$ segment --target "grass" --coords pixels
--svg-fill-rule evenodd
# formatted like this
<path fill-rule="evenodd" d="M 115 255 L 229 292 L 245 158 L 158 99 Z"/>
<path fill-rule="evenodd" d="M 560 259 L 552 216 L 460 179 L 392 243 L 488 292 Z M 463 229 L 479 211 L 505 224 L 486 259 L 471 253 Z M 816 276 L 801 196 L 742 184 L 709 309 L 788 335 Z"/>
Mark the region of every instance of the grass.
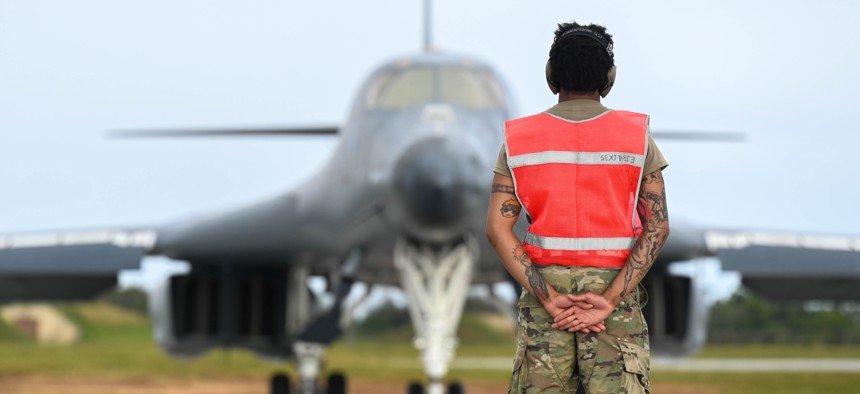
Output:
<path fill-rule="evenodd" d="M 10 326 L 2 319 L 0 319 L 0 343 L 9 342 L 33 342 L 32 340 L 20 331 Z"/>
<path fill-rule="evenodd" d="M 285 367 L 267 363 L 244 351 L 216 350 L 196 359 L 186 360 L 172 358 L 155 345 L 148 320 L 142 316 L 105 303 L 75 303 L 59 306 L 60 310 L 81 328 L 83 336 L 81 342 L 66 346 L 46 346 L 35 343 L 7 326 L 0 324 L 0 375 L 27 375 L 42 374 L 63 376 L 68 375 L 95 375 L 109 377 L 147 377 L 195 379 L 217 376 L 236 377 L 267 377 L 273 369 L 286 369 Z"/>
<path fill-rule="evenodd" d="M 757 394 L 770 393 L 793 394 L 848 393 L 856 392 L 860 386 L 860 375 L 844 373 L 705 373 L 694 373 L 660 372 L 652 373 L 651 379 L 655 388 L 654 392 L 660 392 L 660 387 L 671 385 L 688 387 L 699 390 L 689 392 L 710 393 Z"/>
<path fill-rule="evenodd" d="M 696 358 L 860 358 L 860 345 L 844 345 L 810 344 L 806 345 L 794 344 L 760 344 L 726 345 L 708 345 L 698 354 Z"/>
<path fill-rule="evenodd" d="M 80 326 L 84 334 L 82 342 L 67 346 L 40 346 L 7 325 L 0 323 L 0 375 L 90 376 L 124 378 L 145 378 L 151 380 L 189 380 L 215 378 L 268 378 L 273 371 L 295 372 L 288 365 L 267 363 L 244 351 L 215 350 L 200 358 L 189 360 L 174 359 L 154 346 L 148 321 L 143 317 L 106 304 L 67 304 L 60 309 Z M 798 394 L 815 393 L 841 393 L 860 386 L 860 376 L 846 373 L 714 373 L 657 371 L 651 376 L 658 393 L 661 387 L 680 385 L 694 392 L 767 393 L 774 392 Z M 424 379 L 417 351 L 410 344 L 412 333 L 408 325 L 382 335 L 359 338 L 347 336 L 330 348 L 327 354 L 329 371 L 346 371 L 352 377 L 375 380 L 404 382 Z M 697 358 L 780 358 L 860 358 L 860 346 L 790 345 L 722 345 L 706 347 Z M 460 334 L 462 343 L 456 354 L 465 357 L 512 357 L 515 343 L 510 335 L 487 327 L 479 315 L 465 314 Z M 507 382 L 511 373 L 503 370 L 455 370 L 449 376 L 451 380 Z"/>

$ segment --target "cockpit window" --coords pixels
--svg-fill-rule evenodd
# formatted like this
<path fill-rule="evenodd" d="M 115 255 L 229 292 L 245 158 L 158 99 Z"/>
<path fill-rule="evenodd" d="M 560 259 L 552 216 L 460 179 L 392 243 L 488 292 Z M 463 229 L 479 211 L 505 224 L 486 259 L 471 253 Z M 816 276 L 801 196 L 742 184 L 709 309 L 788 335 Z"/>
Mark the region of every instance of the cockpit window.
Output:
<path fill-rule="evenodd" d="M 433 70 L 430 68 L 413 69 L 392 73 L 385 84 L 381 85 L 378 95 L 377 105 L 381 108 L 394 110 L 407 108 L 423 102 L 431 100 L 433 96 Z"/>
<path fill-rule="evenodd" d="M 379 77 L 368 90 L 367 102 L 369 109 L 398 110 L 433 101 L 446 102 L 476 110 L 497 108 L 504 106 L 504 99 L 498 81 L 486 70 L 458 66 L 415 67 L 394 69 Z"/>

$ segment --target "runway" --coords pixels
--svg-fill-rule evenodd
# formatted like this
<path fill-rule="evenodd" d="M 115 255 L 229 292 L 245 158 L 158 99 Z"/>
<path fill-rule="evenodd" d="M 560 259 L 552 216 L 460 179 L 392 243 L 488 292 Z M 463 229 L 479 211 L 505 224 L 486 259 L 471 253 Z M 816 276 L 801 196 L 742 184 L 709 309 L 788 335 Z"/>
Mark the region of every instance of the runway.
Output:
<path fill-rule="evenodd" d="M 735 372 L 759 373 L 770 372 L 826 372 L 849 373 L 860 373 L 860 359 L 835 359 L 763 358 L 759 359 L 737 358 L 703 359 L 675 358 L 660 358 L 652 359 L 651 368 L 656 371 Z M 456 369 L 501 370 L 510 370 L 512 366 L 511 358 L 494 357 L 490 358 L 464 357 L 455 360 L 451 368 Z"/>
<path fill-rule="evenodd" d="M 268 392 L 267 382 L 263 379 L 249 378 L 210 378 L 188 379 L 163 378 L 154 377 L 114 378 L 90 376 L 16 376 L 0 376 L 0 392 L 7 394 L 55 394 L 61 392 L 65 394 L 149 394 L 153 393 L 164 394 L 258 394 Z M 364 379 L 349 379 L 349 394 L 399 394 L 405 392 L 406 382 Z M 652 386 L 652 391 L 664 394 L 717 394 L 718 390 L 697 385 L 678 383 L 656 382 Z M 510 381 L 506 378 L 484 381 L 464 381 L 468 394 L 495 394 L 507 392 Z"/>

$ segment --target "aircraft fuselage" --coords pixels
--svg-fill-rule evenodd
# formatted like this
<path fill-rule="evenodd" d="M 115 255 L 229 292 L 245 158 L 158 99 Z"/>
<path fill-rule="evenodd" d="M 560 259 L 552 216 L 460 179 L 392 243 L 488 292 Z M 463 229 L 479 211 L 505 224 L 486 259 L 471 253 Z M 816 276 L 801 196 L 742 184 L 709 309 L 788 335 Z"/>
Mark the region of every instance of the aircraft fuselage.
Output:
<path fill-rule="evenodd" d="M 241 260 L 287 263 L 302 257 L 288 252 L 300 248 L 307 257 L 325 266 L 328 259 L 335 265 L 354 248 L 361 248 L 371 255 L 378 249 L 388 249 L 389 253 L 380 253 L 380 257 L 390 262 L 390 248 L 395 238 L 402 235 L 429 243 L 451 242 L 469 233 L 482 238 L 491 169 L 502 141 L 503 122 L 510 117 L 509 96 L 500 78 L 489 66 L 468 58 L 427 52 L 414 57 L 395 60 L 379 68 L 359 90 L 339 143 L 327 165 L 300 187 L 266 202 L 197 222 L 189 226 L 168 226 L 160 232 L 155 251 L 179 259 L 194 261 L 234 257 Z"/>

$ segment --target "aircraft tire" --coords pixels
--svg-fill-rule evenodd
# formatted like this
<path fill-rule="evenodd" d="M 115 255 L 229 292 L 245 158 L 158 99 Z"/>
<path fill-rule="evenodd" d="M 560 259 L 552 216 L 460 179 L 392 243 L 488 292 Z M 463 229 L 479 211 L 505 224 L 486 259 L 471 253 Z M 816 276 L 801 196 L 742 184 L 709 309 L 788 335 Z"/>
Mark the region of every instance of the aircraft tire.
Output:
<path fill-rule="evenodd" d="M 464 394 L 464 388 L 462 383 L 458 382 L 453 382 L 448 386 L 448 390 L 447 393 L 450 394 Z"/>
<path fill-rule="evenodd" d="M 338 373 L 329 375 L 327 382 L 327 394 L 346 394 L 346 379 L 345 375 Z"/>
<path fill-rule="evenodd" d="M 423 394 L 424 390 L 422 385 L 416 382 L 413 382 L 409 384 L 407 393 L 410 394 Z"/>
<path fill-rule="evenodd" d="M 270 389 L 271 394 L 291 394 L 291 384 L 290 377 L 283 373 L 279 373 L 272 376 L 271 381 Z"/>

